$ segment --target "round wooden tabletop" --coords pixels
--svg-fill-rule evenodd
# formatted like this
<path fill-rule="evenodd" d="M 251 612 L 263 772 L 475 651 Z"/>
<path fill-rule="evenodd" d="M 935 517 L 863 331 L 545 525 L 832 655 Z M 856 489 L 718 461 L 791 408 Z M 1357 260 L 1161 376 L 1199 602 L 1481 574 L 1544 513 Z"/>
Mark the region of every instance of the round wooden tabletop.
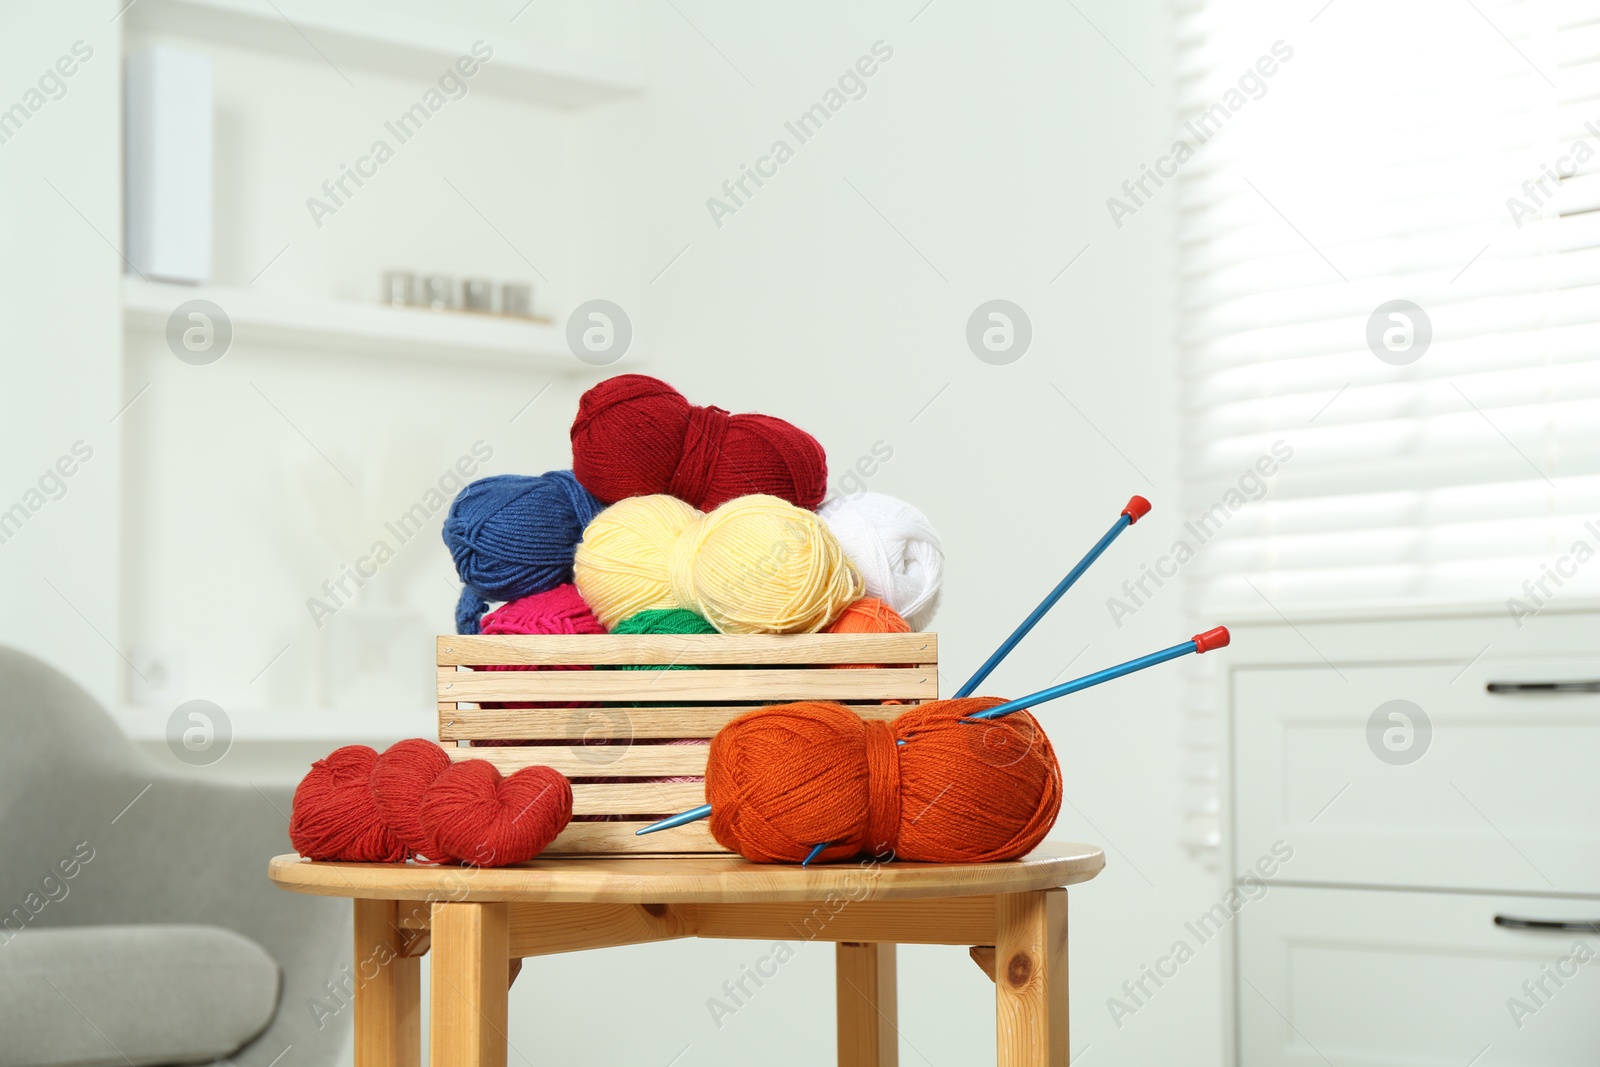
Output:
<path fill-rule="evenodd" d="M 392 900 L 624 903 L 679 903 L 816 901 L 834 895 L 881 900 L 972 896 L 1026 892 L 1070 885 L 1091 879 L 1105 866 L 1102 849 L 1086 844 L 1047 842 L 1019 861 L 969 864 L 881 863 L 869 860 L 811 866 L 755 864 L 736 856 L 708 855 L 664 857 L 550 857 L 503 869 L 307 861 L 291 853 L 270 860 L 268 875 L 282 889 L 317 895 Z"/>

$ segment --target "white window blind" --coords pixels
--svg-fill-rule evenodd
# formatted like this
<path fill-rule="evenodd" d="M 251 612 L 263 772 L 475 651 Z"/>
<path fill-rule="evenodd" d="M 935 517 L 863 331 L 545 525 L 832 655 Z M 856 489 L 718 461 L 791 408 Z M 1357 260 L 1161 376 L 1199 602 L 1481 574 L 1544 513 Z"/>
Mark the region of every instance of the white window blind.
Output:
<path fill-rule="evenodd" d="M 1538 0 L 1268 3 L 1255 0 L 1199 0 L 1177 11 L 1177 126 L 1194 154 L 1175 166 L 1186 486 L 1188 515 L 1210 514 L 1207 538 L 1182 571 L 1198 619 L 1226 621 L 1230 608 L 1255 610 L 1430 600 L 1473 600 L 1512 607 L 1600 591 L 1600 4 Z M 1210 688 L 1197 678 L 1191 727 L 1189 840 L 1199 848 L 1216 841 Z M 1369 322 L 1380 306 L 1404 299 L 1423 309 L 1379 315 L 1379 357 L 1369 345 Z M 1247 472 L 1265 457 L 1272 470 L 1262 496 Z"/>

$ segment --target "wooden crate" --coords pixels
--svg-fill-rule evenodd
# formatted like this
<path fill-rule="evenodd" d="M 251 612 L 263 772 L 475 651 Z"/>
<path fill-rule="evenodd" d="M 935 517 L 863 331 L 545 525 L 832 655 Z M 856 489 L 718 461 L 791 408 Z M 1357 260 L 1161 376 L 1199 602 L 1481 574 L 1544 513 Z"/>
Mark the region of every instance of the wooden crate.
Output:
<path fill-rule="evenodd" d="M 437 638 L 439 740 L 454 759 L 485 758 L 507 772 L 529 765 L 551 766 L 574 780 L 574 821 L 551 846 L 550 853 L 642 854 L 723 853 L 704 821 L 638 838 L 634 832 L 654 818 L 706 803 L 703 781 L 661 782 L 650 778 L 704 776 L 708 747 L 666 743 L 677 739 L 708 739 L 731 719 L 757 706 L 804 700 L 830 700 L 854 707 L 865 718 L 893 719 L 904 707 L 938 697 L 937 636 L 931 633 L 853 635 L 447 635 Z M 487 747 L 483 741 L 536 741 L 535 746 Z M 671 670 L 622 670 L 617 667 L 655 665 L 699 668 Z M 528 666 L 594 668 L 590 670 L 483 669 Z"/>

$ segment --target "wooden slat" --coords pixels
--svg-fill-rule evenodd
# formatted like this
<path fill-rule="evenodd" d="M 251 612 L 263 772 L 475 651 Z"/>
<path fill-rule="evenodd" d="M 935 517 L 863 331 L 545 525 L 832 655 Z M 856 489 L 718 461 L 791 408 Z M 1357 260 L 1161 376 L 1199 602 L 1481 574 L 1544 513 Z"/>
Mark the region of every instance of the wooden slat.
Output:
<path fill-rule="evenodd" d="M 510 953 L 514 958 L 668 940 L 693 936 L 691 915 L 667 905 L 641 904 L 510 904 Z"/>
<path fill-rule="evenodd" d="M 627 783 L 573 786 L 573 814 L 666 815 L 705 804 L 704 783 L 691 783 Z"/>
<path fill-rule="evenodd" d="M 896 901 L 853 899 L 850 894 L 834 895 L 825 900 L 796 903 L 769 902 L 695 905 L 696 936 L 712 938 L 850 941 L 964 945 L 996 939 L 996 903 L 993 895 Z M 848 879 L 853 877 L 857 896 L 875 882 L 871 872 L 838 868 Z"/>
<path fill-rule="evenodd" d="M 641 821 L 619 822 L 574 822 L 562 831 L 542 855 L 552 856 L 573 855 L 590 856 L 699 854 L 716 853 L 732 855 L 711 836 L 707 822 L 703 820 L 685 826 L 641 837 L 634 832 L 650 823 Z"/>
<path fill-rule="evenodd" d="M 697 665 L 821 664 L 851 663 L 864 664 L 925 663 L 938 662 L 938 636 L 932 633 L 905 634 L 711 635 L 440 635 L 437 639 L 437 662 L 441 665 L 477 666 L 495 664 L 582 665 L 692 664 Z"/>
<path fill-rule="evenodd" d="M 458 671 L 451 667 L 441 667 L 438 676 L 439 701 L 596 701 L 625 702 L 712 701 L 733 698 L 752 701 L 931 699 L 937 698 L 937 673 L 923 668 L 866 668 L 855 670 L 809 669 L 739 669 L 667 671 Z"/>
<path fill-rule="evenodd" d="M 757 705 L 726 705 L 694 707 L 550 709 L 456 708 L 441 704 L 439 735 L 442 741 L 477 739 L 518 740 L 534 739 L 576 740 L 612 737 L 619 741 L 644 738 L 709 738 L 735 717 L 756 709 Z M 846 704 L 864 718 L 888 721 L 905 711 L 908 705 Z"/>
<path fill-rule="evenodd" d="M 452 760 L 485 759 L 507 774 L 527 766 L 547 766 L 571 778 L 588 777 L 655 777 L 705 774 L 709 745 L 617 745 L 582 747 L 534 746 L 463 748 L 451 747 L 446 749 Z"/>
<path fill-rule="evenodd" d="M 864 933 L 880 938 L 882 942 L 957 945 L 996 937 L 998 905 L 993 895 L 896 900 L 848 900 L 835 893 L 827 900 L 725 903 L 509 903 L 510 955 L 527 956 L 687 937 L 768 941 L 859 942 Z M 426 907 L 403 918 L 401 927 L 427 937 L 431 915 Z M 981 951 L 992 966 L 994 948 L 970 949 L 974 956 Z"/>

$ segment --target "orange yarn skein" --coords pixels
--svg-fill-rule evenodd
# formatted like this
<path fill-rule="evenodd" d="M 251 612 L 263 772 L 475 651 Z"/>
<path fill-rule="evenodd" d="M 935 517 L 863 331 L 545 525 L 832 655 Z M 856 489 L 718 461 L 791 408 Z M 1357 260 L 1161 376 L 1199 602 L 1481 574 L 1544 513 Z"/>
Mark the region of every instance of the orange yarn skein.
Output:
<path fill-rule="evenodd" d="M 817 842 L 830 842 L 822 857 L 836 860 L 860 854 L 928 862 L 980 862 L 1018 859 L 1044 839 L 1060 811 L 1062 785 L 1058 761 L 1041 726 L 1026 710 L 985 722 L 962 721 L 965 717 L 1003 702 L 996 697 L 934 701 L 910 708 L 891 722 L 865 721 L 841 704 L 802 702 L 759 709 L 734 719 L 713 738 L 705 777 L 711 833 L 718 842 L 754 862 L 801 862 Z"/>
<path fill-rule="evenodd" d="M 912 629 L 909 623 L 892 608 L 876 597 L 863 597 L 850 604 L 823 632 L 839 634 L 911 633 Z M 880 666 L 876 664 L 852 664 L 834 664 L 835 669 L 861 669 Z M 884 704 L 902 704 L 901 700 L 885 700 Z"/>
<path fill-rule="evenodd" d="M 829 625 L 824 632 L 831 633 L 909 633 L 913 631 L 909 623 L 892 608 L 879 599 L 869 596 L 857 600 L 848 605 Z"/>

